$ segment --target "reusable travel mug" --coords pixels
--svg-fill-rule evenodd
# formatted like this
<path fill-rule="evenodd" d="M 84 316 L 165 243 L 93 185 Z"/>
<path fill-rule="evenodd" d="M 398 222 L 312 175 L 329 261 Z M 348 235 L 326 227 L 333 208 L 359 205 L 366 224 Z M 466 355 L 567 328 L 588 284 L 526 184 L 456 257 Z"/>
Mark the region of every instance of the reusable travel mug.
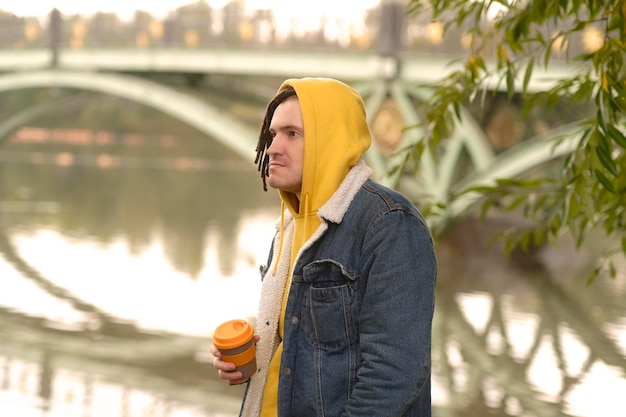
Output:
<path fill-rule="evenodd" d="M 257 369 L 255 344 L 253 339 L 254 333 L 254 329 L 252 325 L 244 320 L 236 319 L 225 322 L 217 327 L 213 336 L 213 345 L 218 348 L 222 354 L 222 360 L 226 362 L 231 362 L 235 364 L 237 370 L 243 372 L 243 379 L 247 379 L 255 373 Z"/>

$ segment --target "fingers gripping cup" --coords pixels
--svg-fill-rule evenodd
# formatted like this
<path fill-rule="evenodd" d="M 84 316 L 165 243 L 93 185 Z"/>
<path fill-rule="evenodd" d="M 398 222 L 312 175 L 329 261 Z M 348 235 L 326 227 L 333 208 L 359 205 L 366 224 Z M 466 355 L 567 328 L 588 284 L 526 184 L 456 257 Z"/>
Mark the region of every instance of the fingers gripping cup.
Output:
<path fill-rule="evenodd" d="M 235 364 L 237 370 L 243 372 L 243 379 L 247 379 L 256 372 L 256 352 L 253 338 L 254 334 L 254 329 L 251 324 L 244 320 L 230 320 L 217 327 L 213 336 L 213 345 L 218 348 L 222 354 L 222 360 L 226 362 L 231 362 Z"/>

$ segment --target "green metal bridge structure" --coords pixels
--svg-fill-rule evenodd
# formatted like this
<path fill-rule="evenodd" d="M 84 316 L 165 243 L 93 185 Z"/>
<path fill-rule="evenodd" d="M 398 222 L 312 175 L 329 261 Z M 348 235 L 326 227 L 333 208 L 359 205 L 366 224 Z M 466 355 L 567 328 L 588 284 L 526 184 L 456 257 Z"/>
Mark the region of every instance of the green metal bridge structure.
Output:
<path fill-rule="evenodd" d="M 93 92 L 120 97 L 149 106 L 184 122 L 234 151 L 246 160 L 253 161 L 258 128 L 225 112 L 216 102 L 227 88 L 237 89 L 241 80 L 252 79 L 243 91 L 259 103 L 268 100 L 281 79 L 310 76 L 338 78 L 355 87 L 364 98 L 371 125 L 391 102 L 396 116 L 395 123 L 401 125 L 391 151 L 401 149 L 420 140 L 419 117 L 415 103 L 425 99 L 429 93 L 429 87 L 456 68 L 451 57 L 440 54 L 413 54 L 375 50 L 305 50 L 209 47 L 195 48 L 92 48 L 78 49 L 58 45 L 54 47 L 15 49 L 0 49 L 0 93 L 12 90 L 39 88 L 63 88 Z M 481 123 L 465 108 L 453 134 L 441 147 L 439 160 L 435 162 L 427 151 L 423 155 L 417 175 L 390 171 L 402 155 L 373 145 L 367 155 L 367 161 L 374 170 L 376 178 L 388 186 L 400 189 L 416 202 L 426 198 L 445 207 L 445 212 L 434 221 L 445 222 L 463 215 L 477 201 L 477 194 L 463 194 L 462 198 L 449 198 L 467 187 L 493 184 L 497 178 L 512 178 L 569 152 L 575 145 L 572 135 L 567 135 L 567 128 L 548 132 L 522 141 L 503 152 L 494 149 Z M 547 70 L 536 69 L 527 87 L 531 91 L 547 90 L 559 79 L 572 76 L 580 69 L 571 64 L 560 64 L 556 62 Z M 0 123 L 0 144 L 17 128 L 59 104 L 51 100 L 20 111 Z M 191 87 L 198 80 L 221 77 L 220 88 L 205 88 L 202 95 L 195 93 L 192 88 L 180 89 L 150 75 L 174 74 L 189 78 Z M 460 178 L 458 170 L 461 158 L 472 166 Z M 375 144 L 382 141 L 373 128 Z M 493 79 L 492 90 L 498 91 L 498 82 Z"/>

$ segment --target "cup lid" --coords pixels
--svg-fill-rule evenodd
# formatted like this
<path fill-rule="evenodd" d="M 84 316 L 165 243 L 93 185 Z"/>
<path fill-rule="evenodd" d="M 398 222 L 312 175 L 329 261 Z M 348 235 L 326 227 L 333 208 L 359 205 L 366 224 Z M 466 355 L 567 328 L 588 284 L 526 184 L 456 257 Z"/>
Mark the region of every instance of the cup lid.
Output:
<path fill-rule="evenodd" d="M 249 341 L 254 336 L 254 330 L 252 325 L 245 320 L 235 319 L 223 323 L 216 328 L 213 337 L 213 344 L 220 349 L 229 349 L 237 347 Z"/>

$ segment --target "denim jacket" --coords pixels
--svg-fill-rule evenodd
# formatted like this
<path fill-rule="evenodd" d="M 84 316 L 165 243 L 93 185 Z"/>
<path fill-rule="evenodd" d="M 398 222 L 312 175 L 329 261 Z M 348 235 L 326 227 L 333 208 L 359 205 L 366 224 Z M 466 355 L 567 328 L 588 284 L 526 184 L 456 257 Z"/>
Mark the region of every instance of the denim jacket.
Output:
<path fill-rule="evenodd" d="M 340 213 L 320 210 L 319 214 L 326 226 L 324 232 L 312 238 L 296 259 L 285 312 L 283 350 L 278 392 L 278 413 L 279 417 L 334 416 L 402 416 L 431 417 L 431 336 L 437 264 L 431 234 L 422 216 L 412 203 L 399 193 L 368 179 L 352 186 L 352 199 Z"/>

